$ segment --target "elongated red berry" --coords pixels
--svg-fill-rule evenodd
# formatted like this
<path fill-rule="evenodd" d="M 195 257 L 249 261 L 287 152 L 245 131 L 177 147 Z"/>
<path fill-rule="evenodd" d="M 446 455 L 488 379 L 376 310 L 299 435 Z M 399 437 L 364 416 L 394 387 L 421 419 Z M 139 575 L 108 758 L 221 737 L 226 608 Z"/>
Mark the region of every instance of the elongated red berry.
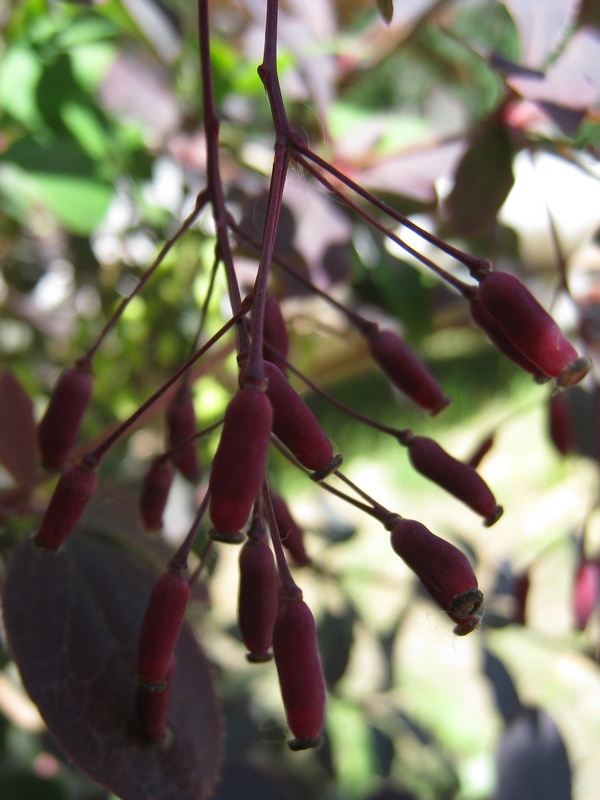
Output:
<path fill-rule="evenodd" d="M 512 623 L 519 625 L 525 625 L 527 621 L 527 603 L 529 595 L 530 585 L 530 577 L 528 572 L 524 571 L 514 576 L 512 590 L 513 604 Z"/>
<path fill-rule="evenodd" d="M 241 548 L 239 563 L 240 572 L 238 598 L 238 622 L 243 641 L 248 651 L 247 659 L 251 662 L 263 662 L 271 659 L 270 651 L 279 602 L 278 593 L 278 577 L 273 554 L 263 530 L 263 536 L 251 535 Z"/>
<path fill-rule="evenodd" d="M 478 583 L 470 563 L 464 554 L 452 544 L 434 534 L 418 521 L 401 518 L 394 526 L 391 532 L 391 544 L 393 549 L 419 578 L 424 587 L 443 610 L 449 613 L 453 619 L 464 620 L 474 616 L 483 601 L 483 594 L 478 588 Z"/>
<path fill-rule="evenodd" d="M 563 387 L 575 385 L 587 374 L 591 365 L 589 359 L 579 357 L 576 350 L 565 337 L 557 324 L 523 284 L 514 276 L 508 273 L 489 271 L 481 278 L 479 286 L 479 303 L 495 320 L 515 347 L 530 361 L 534 363 L 543 373 L 557 379 L 558 384 Z"/>
<path fill-rule="evenodd" d="M 220 441 L 212 465 L 209 485 L 210 495 L 210 517 L 216 533 L 226 536 L 237 534 L 246 523 L 263 481 L 271 432 L 273 413 L 270 400 L 264 392 L 254 388 L 243 388 L 231 400 L 226 411 Z"/>
<path fill-rule="evenodd" d="M 136 670 L 137 682 L 147 685 L 149 689 L 164 687 L 168 670 L 179 636 L 190 592 L 188 581 L 181 572 L 169 570 L 159 577 L 153 586 L 141 627 L 138 643 Z"/>
<path fill-rule="evenodd" d="M 69 466 L 61 475 L 59 479 L 34 539 L 36 546 L 42 550 L 52 552 L 61 547 L 77 526 L 97 486 L 97 473 L 83 461 Z"/>
<path fill-rule="evenodd" d="M 135 720 L 138 731 L 147 738 L 153 741 L 161 741 L 167 732 L 170 688 L 176 667 L 176 659 L 172 655 L 165 677 L 164 686 L 155 687 L 153 688 L 146 684 L 137 683 L 135 695 Z"/>
<path fill-rule="evenodd" d="M 293 517 L 285 500 L 280 496 L 273 493 L 271 495 L 273 508 L 278 528 L 282 543 L 289 552 L 296 566 L 303 567 L 311 564 L 311 558 L 307 555 L 304 543 L 304 531 Z"/>
<path fill-rule="evenodd" d="M 375 329 L 368 334 L 368 345 L 372 357 L 385 373 L 393 385 L 420 407 L 433 414 L 437 414 L 449 404 L 450 400 L 444 395 L 443 391 L 426 366 L 401 339 L 398 335 L 391 331 Z"/>
<path fill-rule="evenodd" d="M 324 432 L 315 416 L 278 367 L 270 361 L 264 361 L 264 368 L 268 383 L 267 393 L 273 408 L 273 432 L 277 437 L 307 469 L 318 471 L 327 470 L 330 464 L 333 470 L 340 464 L 339 459 L 335 458 L 332 444 Z"/>
<path fill-rule="evenodd" d="M 596 561 L 583 558 L 577 568 L 572 596 L 572 604 L 576 630 L 584 630 L 590 618 L 600 603 L 600 564 Z"/>
<path fill-rule="evenodd" d="M 315 620 L 309 608 L 303 600 L 285 598 L 280 607 L 273 634 L 273 651 L 288 725 L 295 739 L 290 742 L 291 749 L 305 749 L 319 744 L 325 717 L 326 690 L 324 677 L 317 645 Z"/>
<path fill-rule="evenodd" d="M 82 420 L 92 395 L 93 382 L 90 372 L 83 368 L 76 366 L 62 372 L 54 388 L 46 411 L 38 426 L 38 439 L 43 466 L 50 470 L 62 470 L 78 436 Z"/>
<path fill-rule="evenodd" d="M 167 412 L 168 440 L 169 449 L 182 442 L 186 442 L 175 449 L 171 456 L 173 463 L 182 476 L 191 482 L 196 482 L 200 477 L 201 473 L 198 458 L 196 440 L 186 441 L 196 433 L 196 417 L 192 393 L 187 385 L 182 385 L 168 407 Z"/>
<path fill-rule="evenodd" d="M 503 355 L 525 371 L 533 375 L 540 384 L 550 379 L 545 374 L 514 345 L 495 318 L 491 315 L 479 301 L 478 295 L 474 295 L 469 302 L 472 319 L 481 330 L 486 334 L 488 338 Z"/>
<path fill-rule="evenodd" d="M 161 530 L 163 526 L 163 516 L 169 495 L 174 476 L 174 470 L 170 461 L 164 457 L 157 457 L 151 464 L 144 477 L 140 499 L 140 512 L 143 523 L 147 531 L 153 533 Z"/>
<path fill-rule="evenodd" d="M 471 466 L 456 459 L 449 454 L 435 441 L 427 437 L 415 436 L 408 443 L 409 457 L 415 469 L 459 499 L 483 517 L 485 526 L 489 526 L 498 520 L 502 513 L 502 507 L 497 504 L 493 494 L 483 479 Z"/>
<path fill-rule="evenodd" d="M 277 299 L 271 295 L 268 294 L 265 305 L 263 335 L 265 344 L 264 353 L 264 358 L 276 364 L 285 375 L 286 369 L 286 363 L 277 357 L 282 355 L 283 359 L 287 359 L 289 348 L 289 336 L 285 320 L 282 313 L 280 305 Z"/>
<path fill-rule="evenodd" d="M 568 454 L 573 448 L 573 432 L 568 407 L 564 396 L 560 394 L 550 396 L 548 412 L 549 419 L 548 421 L 550 438 L 557 450 L 563 455 Z"/>

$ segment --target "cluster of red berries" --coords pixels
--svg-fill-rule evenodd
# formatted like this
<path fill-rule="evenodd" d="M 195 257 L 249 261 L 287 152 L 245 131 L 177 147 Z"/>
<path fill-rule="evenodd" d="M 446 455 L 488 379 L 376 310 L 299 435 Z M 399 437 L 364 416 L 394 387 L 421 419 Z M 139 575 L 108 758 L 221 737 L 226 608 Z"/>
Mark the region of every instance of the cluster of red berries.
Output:
<path fill-rule="evenodd" d="M 187 557 L 205 510 L 210 518 L 210 541 L 240 544 L 238 607 L 239 628 L 251 663 L 274 659 L 294 749 L 317 745 L 325 720 L 325 683 L 317 646 L 315 620 L 291 574 L 289 566 L 310 566 L 302 529 L 292 515 L 285 500 L 270 491 L 266 471 L 268 450 L 273 442 L 316 482 L 345 497 L 325 481 L 332 473 L 350 483 L 339 471 L 342 461 L 314 414 L 287 378 L 289 339 L 285 321 L 276 298 L 266 297 L 262 311 L 262 346 L 258 370 L 242 365 L 238 389 L 225 410 L 219 444 L 209 474 L 205 498 L 189 535 L 153 588 L 141 628 L 136 669 L 136 711 L 138 728 L 150 739 L 161 739 L 167 731 L 169 686 L 176 669 L 175 649 L 190 594 L 190 580 L 186 577 Z M 579 356 L 555 323 L 521 282 L 509 274 L 482 268 L 476 276 L 479 285 L 465 288 L 474 320 L 504 354 L 541 381 L 555 379 L 556 392 L 581 380 L 589 368 L 589 360 Z M 77 526 L 97 484 L 97 471 L 105 452 L 119 436 L 114 435 L 75 464 L 68 462 L 93 390 L 90 358 L 81 360 L 61 374 L 39 427 L 39 444 L 45 468 L 62 472 L 34 540 L 40 551 L 58 551 Z M 415 574 L 426 591 L 455 624 L 454 632 L 462 636 L 477 628 L 483 596 L 469 560 L 458 548 L 430 532 L 422 523 L 393 514 L 355 487 L 365 502 L 353 501 L 391 532 L 391 546 Z M 201 480 L 197 440 L 214 429 L 198 431 L 188 374 L 184 369 L 150 399 L 180 381 L 166 412 L 167 449 L 148 466 L 140 498 L 140 516 L 149 532 L 160 530 L 175 471 L 193 484 Z M 491 490 L 476 470 L 479 456 L 467 463 L 457 460 L 431 439 L 381 425 L 349 409 L 355 418 L 393 436 L 406 448 L 413 468 L 472 508 L 489 527 L 503 514 Z M 395 332 L 383 329 L 345 308 L 348 318 L 366 338 L 371 357 L 397 388 L 428 413 L 438 414 L 450 402 L 431 373 Z M 252 296 L 238 315 L 239 320 L 252 308 Z M 560 430 L 557 404 L 555 428 Z M 124 422 L 118 435 L 128 430 Z"/>

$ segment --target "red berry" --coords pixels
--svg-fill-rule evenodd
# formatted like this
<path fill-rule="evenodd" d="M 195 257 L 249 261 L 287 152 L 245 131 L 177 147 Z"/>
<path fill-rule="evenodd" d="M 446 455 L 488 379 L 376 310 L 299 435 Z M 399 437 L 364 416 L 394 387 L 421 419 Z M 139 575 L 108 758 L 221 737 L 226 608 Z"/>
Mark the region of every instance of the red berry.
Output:
<path fill-rule="evenodd" d="M 82 419 L 91 398 L 93 386 L 92 375 L 81 367 L 73 367 L 62 372 L 54 388 L 46 411 L 38 426 L 38 439 L 43 464 L 46 469 L 59 470 L 63 468 L 78 436 Z"/>
<path fill-rule="evenodd" d="M 563 455 L 569 454 L 573 448 L 573 432 L 569 414 L 569 410 L 565 398 L 560 394 L 550 396 L 549 405 L 549 431 L 551 440 L 559 452 Z"/>
<path fill-rule="evenodd" d="M 304 532 L 293 517 L 284 499 L 276 494 L 272 493 L 271 497 L 274 512 L 281 540 L 284 546 L 290 553 L 295 564 L 300 567 L 310 565 L 312 561 L 307 554 L 304 545 Z"/>
<path fill-rule="evenodd" d="M 450 456 L 438 443 L 428 437 L 416 436 L 408 443 L 409 457 L 415 469 L 463 502 L 483 517 L 488 527 L 498 520 L 502 513 L 502 507 L 498 506 L 490 489 L 474 468 Z"/>
<path fill-rule="evenodd" d="M 270 439 L 273 413 L 270 401 L 266 394 L 255 388 L 244 388 L 239 391 L 230 402 L 226 410 L 221 437 L 212 465 L 209 484 L 211 521 L 217 533 L 225 536 L 236 534 L 246 523 L 263 482 Z"/>
<path fill-rule="evenodd" d="M 325 716 L 326 690 L 323 672 L 317 646 L 315 620 L 304 600 L 285 598 L 280 607 L 273 634 L 273 650 L 283 702 L 289 727 L 295 739 L 290 742 L 291 749 L 305 749 L 319 744 Z"/>
<path fill-rule="evenodd" d="M 419 406 L 435 415 L 448 405 L 450 401 L 425 365 L 396 334 L 391 331 L 375 329 L 368 334 L 368 343 L 372 358 L 381 368 L 395 387 L 405 394 Z"/>
<path fill-rule="evenodd" d="M 163 525 L 163 515 L 168 499 L 174 475 L 174 470 L 170 461 L 163 457 L 158 457 L 151 464 L 144 477 L 140 500 L 140 514 L 145 527 L 150 532 L 156 532 L 161 530 Z"/>
<path fill-rule="evenodd" d="M 151 690 L 157 689 L 165 682 L 169 665 L 178 640 L 190 592 L 188 581 L 180 571 L 168 571 L 157 579 L 153 587 L 142 623 L 139 637 L 136 670 L 138 683 L 147 684 Z"/>
<path fill-rule="evenodd" d="M 137 727 L 140 733 L 152 741 L 158 741 L 164 738 L 167 731 L 167 725 L 170 689 L 176 666 L 176 659 L 172 655 L 165 677 L 165 687 L 152 688 L 147 685 L 138 683 L 136 687 L 135 700 L 135 716 Z"/>
<path fill-rule="evenodd" d="M 489 271 L 481 278 L 479 288 L 479 301 L 484 310 L 491 315 L 513 345 L 545 374 L 558 379 L 559 386 L 572 386 L 581 380 L 589 370 L 591 365 L 588 359 L 579 357 L 575 349 L 565 337 L 557 324 L 523 284 L 515 277 L 509 273 Z"/>
<path fill-rule="evenodd" d="M 264 367 L 268 382 L 267 394 L 273 407 L 273 433 L 287 447 L 303 466 L 314 471 L 326 470 L 331 465 L 334 470 L 339 464 L 339 460 L 335 459 L 332 445 L 313 413 L 293 388 L 285 376 L 275 364 L 265 360 Z"/>
<path fill-rule="evenodd" d="M 286 324 L 279 303 L 275 297 L 270 295 L 266 298 L 263 334 L 265 344 L 264 353 L 264 358 L 274 363 L 285 373 L 286 369 L 285 361 L 278 359 L 278 355 L 287 360 L 289 349 L 289 337 Z"/>
<path fill-rule="evenodd" d="M 598 606 L 600 599 L 600 565 L 596 561 L 584 559 L 578 564 L 573 591 L 572 601 L 576 630 L 584 630 L 591 616 Z"/>
<path fill-rule="evenodd" d="M 489 339 L 504 356 L 535 377 L 538 382 L 542 383 L 550 379 L 517 348 L 508 337 L 501 326 L 479 301 L 479 297 L 476 296 L 470 299 L 470 309 L 472 318 L 478 327 L 482 329 Z"/>
<path fill-rule="evenodd" d="M 34 540 L 37 547 L 46 551 L 56 551 L 66 540 L 75 529 L 79 522 L 97 486 L 97 474 L 83 462 L 70 466 L 61 474 Z"/>
<path fill-rule="evenodd" d="M 530 583 L 529 572 L 522 572 L 514 577 L 512 590 L 513 604 L 512 623 L 519 625 L 525 625 L 527 617 L 527 600 L 529 595 Z"/>
<path fill-rule="evenodd" d="M 196 433 L 196 418 L 192 393 L 187 385 L 183 385 L 172 400 L 167 410 L 168 442 L 169 448 L 173 448 L 181 442 L 184 442 Z M 172 462 L 181 475 L 191 482 L 196 482 L 200 477 L 201 473 L 198 458 L 196 440 L 191 440 L 176 448 L 171 455 Z"/>
<path fill-rule="evenodd" d="M 271 656 L 269 652 L 272 643 L 273 631 L 278 609 L 278 577 L 273 554 L 265 536 L 261 538 L 249 538 L 241 549 L 239 562 L 240 576 L 238 599 L 238 621 L 243 641 L 248 651 L 247 659 L 252 662 L 260 662 L 270 660 Z"/>
<path fill-rule="evenodd" d="M 466 556 L 455 546 L 434 534 L 418 521 L 401 519 L 394 526 L 391 532 L 391 544 L 393 549 L 419 578 L 426 589 L 442 609 L 452 615 L 453 619 L 464 620 L 473 616 L 480 606 L 483 600 L 474 572 Z"/>

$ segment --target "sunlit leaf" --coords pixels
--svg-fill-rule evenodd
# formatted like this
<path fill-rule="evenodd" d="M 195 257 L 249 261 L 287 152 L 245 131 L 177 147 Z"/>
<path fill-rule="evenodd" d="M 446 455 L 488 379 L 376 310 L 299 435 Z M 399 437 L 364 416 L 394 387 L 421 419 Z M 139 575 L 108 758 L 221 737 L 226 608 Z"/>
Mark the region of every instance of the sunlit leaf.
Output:
<path fill-rule="evenodd" d="M 578 7 L 577 0 L 515 0 L 505 0 L 505 4 L 514 20 L 518 30 L 521 48 L 521 55 L 520 60 L 524 65 L 535 67 L 543 66 L 546 59 L 558 46 L 576 15 Z"/>
<path fill-rule="evenodd" d="M 57 555 L 38 553 L 29 539 L 20 545 L 11 561 L 3 591 L 3 612 L 9 646 L 19 668 L 24 685 L 49 728 L 75 766 L 124 800 L 201 800 L 209 796 L 218 771 L 221 755 L 221 723 L 210 667 L 190 629 L 184 624 L 176 650 L 177 666 L 171 689 L 169 722 L 170 732 L 164 744 L 153 745 L 142 740 L 136 732 L 132 719 L 137 638 L 153 580 L 123 551 L 104 541 L 78 532 Z"/>
<path fill-rule="evenodd" d="M 12 372 L 5 371 L 0 378 L 0 461 L 22 487 L 34 487 L 37 459 L 37 445 L 36 426 L 32 400 L 22 385 Z"/>

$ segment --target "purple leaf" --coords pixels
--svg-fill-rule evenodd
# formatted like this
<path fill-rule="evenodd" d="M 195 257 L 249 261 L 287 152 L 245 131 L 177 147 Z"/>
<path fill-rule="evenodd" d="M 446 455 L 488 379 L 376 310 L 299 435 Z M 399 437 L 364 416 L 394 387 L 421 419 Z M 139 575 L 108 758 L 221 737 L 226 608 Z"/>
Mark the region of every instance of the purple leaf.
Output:
<path fill-rule="evenodd" d="M 495 222 L 496 216 L 514 183 L 514 178 L 512 169 L 513 147 L 510 140 L 502 126 L 494 123 L 485 123 L 475 131 L 467 150 L 458 164 L 453 188 L 446 202 L 446 209 L 453 232 L 465 236 L 475 236 L 483 232 Z"/>
<path fill-rule="evenodd" d="M 571 800 L 571 772 L 567 753 L 561 737 L 552 719 L 543 709 L 531 708 L 523 708 L 506 729 L 501 739 L 497 754 L 498 788 L 494 800 L 532 800 L 532 798 L 542 798 L 546 800 Z"/>
<path fill-rule="evenodd" d="M 79 533 L 55 555 L 39 553 L 28 539 L 17 548 L 8 571 L 3 589 L 3 611 L 8 642 L 27 691 L 38 707 L 49 729 L 75 766 L 123 800 L 202 800 L 210 795 L 221 761 L 221 722 L 210 666 L 188 626 L 184 624 L 175 653 L 177 665 L 171 689 L 168 725 L 171 732 L 163 743 L 152 744 L 139 737 L 132 720 L 134 696 L 134 667 L 140 626 L 154 577 L 140 568 L 125 551 L 106 540 Z"/>
<path fill-rule="evenodd" d="M 35 484 L 37 449 L 36 424 L 34 417 L 32 400 L 22 385 L 12 372 L 5 371 L 0 378 L 0 461 L 12 475 L 20 486 L 31 489 Z"/>
<path fill-rule="evenodd" d="M 570 25 L 575 19 L 578 7 L 577 0 L 514 0 L 505 0 L 505 4 L 514 20 L 518 31 L 521 48 L 520 62 L 526 66 L 535 67 L 542 66 L 546 59 L 557 49 Z"/>

